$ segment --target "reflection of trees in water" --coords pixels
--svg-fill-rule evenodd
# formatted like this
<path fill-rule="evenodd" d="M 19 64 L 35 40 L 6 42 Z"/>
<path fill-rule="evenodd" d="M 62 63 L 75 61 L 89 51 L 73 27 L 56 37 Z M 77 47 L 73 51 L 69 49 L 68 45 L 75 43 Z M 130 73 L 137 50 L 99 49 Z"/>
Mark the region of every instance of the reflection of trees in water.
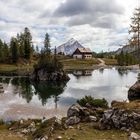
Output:
<path fill-rule="evenodd" d="M 66 83 L 64 82 L 41 82 L 37 83 L 33 83 L 36 93 L 34 94 L 38 94 L 40 101 L 41 99 L 42 105 L 45 105 L 47 103 L 47 99 L 51 98 L 52 96 L 54 99 L 55 104 L 56 102 L 56 108 L 57 106 L 57 102 L 59 101 L 59 97 L 58 96 L 63 93 L 64 89 L 64 88 L 66 85 Z"/>
<path fill-rule="evenodd" d="M 25 99 L 26 99 L 27 103 L 29 103 L 32 99 L 33 95 L 38 95 L 39 100 L 41 100 L 43 106 L 44 105 L 47 103 L 47 99 L 51 98 L 52 97 L 54 98 L 54 102 L 55 102 L 57 108 L 57 102 L 59 101 L 59 97 L 58 96 L 63 93 L 64 89 L 65 85 L 66 87 L 66 82 L 43 82 L 35 83 L 31 83 L 28 77 L 23 77 L 25 78 L 19 77 L 15 77 L 17 78 L 0 78 L 0 82 L 3 83 L 9 84 L 10 80 L 11 80 L 12 85 L 16 86 L 14 88 L 14 94 L 19 94 L 19 96 Z"/>
<path fill-rule="evenodd" d="M 17 86 L 18 88 L 19 97 L 20 96 L 25 99 L 26 99 L 27 103 L 29 103 L 32 99 L 32 97 L 34 93 L 33 94 L 33 89 L 31 84 L 29 78 L 15 78 L 12 80 L 12 84 Z"/>
<path fill-rule="evenodd" d="M 101 68 L 100 67 L 99 72 L 103 74 L 104 70 L 104 68 Z"/>
<path fill-rule="evenodd" d="M 128 69 L 125 69 L 119 68 L 117 69 L 120 76 L 127 75 L 128 73 Z"/>
<path fill-rule="evenodd" d="M 0 83 L 4 83 L 9 84 L 11 78 L 1 77 L 0 78 Z"/>

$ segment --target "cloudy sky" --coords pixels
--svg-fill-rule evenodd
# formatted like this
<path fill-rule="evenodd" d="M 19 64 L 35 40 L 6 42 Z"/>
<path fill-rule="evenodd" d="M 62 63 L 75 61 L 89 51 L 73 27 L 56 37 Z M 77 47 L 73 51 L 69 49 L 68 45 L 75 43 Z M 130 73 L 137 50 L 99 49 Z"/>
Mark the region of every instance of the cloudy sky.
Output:
<path fill-rule="evenodd" d="M 134 8 L 138 7 L 138 0 L 0 0 L 0 38 L 7 42 L 9 42 L 11 36 L 15 36 L 19 32 L 23 31 L 24 27 L 28 27 L 31 31 L 33 38 L 34 43 L 41 46 L 43 41 L 44 35 L 47 31 L 50 35 L 51 39 L 51 46 L 58 46 L 65 42 L 71 38 L 75 38 L 77 40 L 83 45 L 90 48 L 94 51 L 98 52 L 102 51 L 107 51 L 116 50 L 120 44 L 127 42 L 128 36 L 128 30 L 130 23 L 130 18 L 133 14 Z"/>

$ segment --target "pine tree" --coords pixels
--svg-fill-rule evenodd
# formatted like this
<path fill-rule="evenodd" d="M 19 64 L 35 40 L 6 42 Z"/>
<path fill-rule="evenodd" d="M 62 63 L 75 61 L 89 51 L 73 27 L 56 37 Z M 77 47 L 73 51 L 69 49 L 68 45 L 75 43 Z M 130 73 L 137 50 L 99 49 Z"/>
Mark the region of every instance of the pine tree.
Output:
<path fill-rule="evenodd" d="M 3 48 L 4 60 L 4 61 L 8 61 L 9 57 L 9 47 L 4 41 Z"/>
<path fill-rule="evenodd" d="M 50 44 L 50 38 L 48 33 L 45 34 L 44 45 L 44 49 L 46 50 L 44 50 L 47 55 L 49 55 L 51 51 L 50 48 L 51 47 Z"/>
<path fill-rule="evenodd" d="M 26 27 L 24 30 L 24 58 L 28 60 L 30 59 L 31 55 L 31 47 L 32 37 L 29 29 Z"/>
<path fill-rule="evenodd" d="M 13 37 L 12 36 L 10 44 L 11 54 L 12 62 L 15 63 L 17 62 L 19 57 L 18 54 L 18 48 L 17 39 Z"/>
<path fill-rule="evenodd" d="M 0 40 L 0 62 L 4 61 L 3 60 L 3 43 L 1 39 Z"/>

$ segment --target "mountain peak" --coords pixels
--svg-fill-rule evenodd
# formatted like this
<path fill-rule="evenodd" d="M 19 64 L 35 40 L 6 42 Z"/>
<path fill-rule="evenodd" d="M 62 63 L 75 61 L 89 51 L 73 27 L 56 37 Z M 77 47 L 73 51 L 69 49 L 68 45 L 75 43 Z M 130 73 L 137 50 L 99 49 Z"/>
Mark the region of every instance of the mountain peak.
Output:
<path fill-rule="evenodd" d="M 65 43 L 71 44 L 76 43 L 74 42 L 78 41 L 73 38 L 72 38 L 67 42 Z"/>
<path fill-rule="evenodd" d="M 70 40 L 63 44 L 58 47 L 57 50 L 58 54 L 60 52 L 65 54 L 68 55 L 72 55 L 74 51 L 78 48 L 84 48 L 78 41 L 73 38 L 70 39 Z"/>

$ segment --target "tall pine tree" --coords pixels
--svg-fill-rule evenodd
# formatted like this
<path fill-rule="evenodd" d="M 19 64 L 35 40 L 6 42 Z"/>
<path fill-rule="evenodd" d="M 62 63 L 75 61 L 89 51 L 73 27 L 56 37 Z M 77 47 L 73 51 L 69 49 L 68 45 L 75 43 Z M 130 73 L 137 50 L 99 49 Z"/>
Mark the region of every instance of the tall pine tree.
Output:
<path fill-rule="evenodd" d="M 28 60 L 30 59 L 31 55 L 31 49 L 32 37 L 29 29 L 26 27 L 24 30 L 24 58 Z"/>
<path fill-rule="evenodd" d="M 18 46 L 17 39 L 13 37 L 12 36 L 10 44 L 11 54 L 12 62 L 15 63 L 17 62 L 19 57 L 18 54 Z"/>

